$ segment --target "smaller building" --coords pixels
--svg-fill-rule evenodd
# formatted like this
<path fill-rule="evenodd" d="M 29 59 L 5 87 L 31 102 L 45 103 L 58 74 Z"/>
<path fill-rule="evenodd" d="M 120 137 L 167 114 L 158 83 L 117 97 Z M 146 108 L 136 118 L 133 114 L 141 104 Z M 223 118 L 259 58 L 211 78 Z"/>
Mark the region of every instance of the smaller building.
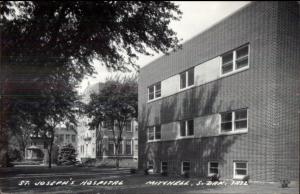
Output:
<path fill-rule="evenodd" d="M 39 161 L 45 163 L 48 161 L 48 146 L 50 142 L 50 138 L 46 135 L 47 136 L 40 134 L 42 133 L 35 133 L 30 135 L 31 142 L 30 143 L 25 152 L 25 158 L 26 160 Z M 77 145 L 77 132 L 73 125 L 69 125 L 65 126 L 61 125 L 55 129 L 55 133 L 53 147 L 52 157 L 52 161 L 55 162 L 57 159 L 58 154 L 59 150 L 60 149 L 64 146 L 70 144 L 76 149 Z"/>

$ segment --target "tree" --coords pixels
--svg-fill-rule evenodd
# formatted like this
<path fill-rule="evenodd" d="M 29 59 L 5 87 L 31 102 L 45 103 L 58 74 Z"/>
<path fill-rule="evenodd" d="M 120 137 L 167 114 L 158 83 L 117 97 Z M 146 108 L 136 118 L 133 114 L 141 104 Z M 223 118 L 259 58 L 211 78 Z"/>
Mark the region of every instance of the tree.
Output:
<path fill-rule="evenodd" d="M 89 124 L 91 128 L 97 130 L 101 129 L 103 121 L 111 123 L 110 124 L 113 135 L 113 139 L 116 152 L 115 151 L 116 159 L 116 168 L 120 167 L 119 166 L 119 151 L 121 142 L 123 139 L 123 132 L 127 121 L 137 117 L 138 96 L 137 91 L 137 81 L 136 77 L 117 77 L 108 79 L 99 93 L 92 93 L 90 97 L 91 99 L 86 108 L 86 112 L 91 121 Z M 100 134 L 98 131 L 96 134 Z"/>
<path fill-rule="evenodd" d="M 94 71 L 92 61 L 97 58 L 101 63 L 114 70 L 126 71 L 131 66 L 137 68 L 136 61 L 138 54 L 151 55 L 150 51 L 167 53 L 172 49 L 178 49 L 179 42 L 175 32 L 169 28 L 170 21 L 179 19 L 181 14 L 177 5 L 171 2 L 101 1 L 96 2 L 88 1 L 21 1 L 17 2 L 3 1 L 0 5 L 0 38 L 1 42 L 0 59 L 1 70 L 0 79 L 1 86 L 0 109 L 0 128 L 1 132 L 0 143 L 0 158 L 6 163 L 5 157 L 7 150 L 7 131 L 16 129 L 13 125 L 16 117 L 38 126 L 39 130 L 49 131 L 52 136 L 54 127 L 63 118 L 69 117 L 68 111 L 75 98 L 67 98 L 73 95 L 73 90 L 85 75 L 91 75 Z M 65 95 L 59 95 L 57 91 L 65 89 Z M 26 117 L 17 117 L 20 111 Z M 60 109 L 56 104 L 63 104 Z"/>

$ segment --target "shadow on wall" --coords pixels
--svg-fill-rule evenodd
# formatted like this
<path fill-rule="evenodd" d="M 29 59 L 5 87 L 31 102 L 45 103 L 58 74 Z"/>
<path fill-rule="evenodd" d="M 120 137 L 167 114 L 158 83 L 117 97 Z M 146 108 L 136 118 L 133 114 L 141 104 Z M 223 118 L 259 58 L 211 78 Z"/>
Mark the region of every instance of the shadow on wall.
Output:
<path fill-rule="evenodd" d="M 215 136 L 218 134 L 210 134 L 211 132 L 200 131 L 200 138 L 184 139 L 172 141 L 163 141 L 155 143 L 150 143 L 142 144 L 140 158 L 144 168 L 146 167 L 146 162 L 150 160 L 155 160 L 156 171 L 160 171 L 160 161 L 168 161 L 168 168 L 175 173 L 180 173 L 181 169 L 181 161 L 191 160 L 191 174 L 202 176 L 207 176 L 208 164 L 209 161 L 218 161 L 221 165 L 226 162 L 224 158 L 225 154 L 229 152 L 231 147 L 236 140 L 237 136 Z M 217 81 L 200 87 L 196 87 L 166 98 L 162 99 L 159 105 L 160 111 L 160 118 L 155 115 L 154 122 L 162 124 L 177 121 L 214 114 L 226 109 L 231 109 L 233 102 L 230 102 L 226 107 L 222 107 L 222 101 L 218 99 L 219 89 L 221 86 L 221 81 Z M 153 115 L 151 112 L 157 104 L 150 104 L 143 106 L 141 128 L 140 139 L 143 143 L 147 141 L 147 132 L 146 128 Z M 196 123 L 199 125 L 206 124 L 208 129 L 219 127 L 219 122 L 218 117 L 213 117 L 207 122 Z M 199 130 L 203 126 L 194 126 L 194 129 Z M 204 137 L 203 135 L 209 136 L 211 137 Z"/>

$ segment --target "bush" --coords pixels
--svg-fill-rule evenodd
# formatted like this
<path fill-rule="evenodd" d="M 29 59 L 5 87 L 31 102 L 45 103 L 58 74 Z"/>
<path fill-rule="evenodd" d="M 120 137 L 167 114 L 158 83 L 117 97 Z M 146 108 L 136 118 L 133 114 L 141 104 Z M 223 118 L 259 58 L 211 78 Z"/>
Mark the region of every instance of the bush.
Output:
<path fill-rule="evenodd" d="M 76 151 L 74 147 L 70 144 L 69 144 L 65 146 L 64 146 L 60 149 L 57 163 L 59 165 L 75 165 L 78 161 L 76 159 Z"/>
<path fill-rule="evenodd" d="M 280 181 L 282 189 L 283 188 L 287 188 L 290 183 L 290 181 L 285 179 L 281 180 Z"/>
<path fill-rule="evenodd" d="M 149 169 L 148 168 L 144 170 L 144 175 L 149 175 Z"/>
<path fill-rule="evenodd" d="M 131 174 L 135 174 L 137 170 L 133 168 L 131 168 L 130 171 Z"/>
<path fill-rule="evenodd" d="M 211 174 L 213 175 L 209 175 L 208 178 L 210 181 L 214 182 L 219 181 L 220 177 L 218 174 Z"/>
<path fill-rule="evenodd" d="M 184 178 L 189 178 L 190 176 L 189 172 L 188 171 L 184 171 L 182 175 L 183 175 Z"/>
<path fill-rule="evenodd" d="M 162 171 L 161 174 L 163 176 L 168 176 L 168 172 L 166 171 Z"/>
<path fill-rule="evenodd" d="M 243 177 L 242 181 L 247 182 L 248 184 L 250 177 L 251 176 L 247 175 Z"/>

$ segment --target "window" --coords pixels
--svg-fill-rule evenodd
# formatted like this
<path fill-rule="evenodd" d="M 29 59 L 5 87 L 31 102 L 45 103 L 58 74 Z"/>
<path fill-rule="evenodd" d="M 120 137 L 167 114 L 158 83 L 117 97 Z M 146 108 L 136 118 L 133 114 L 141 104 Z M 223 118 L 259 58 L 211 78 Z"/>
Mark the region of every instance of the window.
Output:
<path fill-rule="evenodd" d="M 64 140 L 64 135 L 63 134 L 59 134 L 59 142 L 63 142 Z"/>
<path fill-rule="evenodd" d="M 126 140 L 125 149 L 125 154 L 127 155 L 131 155 L 132 153 L 132 141 L 130 140 Z"/>
<path fill-rule="evenodd" d="M 236 131 L 247 130 L 247 109 L 240 109 L 242 110 L 238 110 L 231 112 L 229 112 L 221 113 L 221 132 L 223 133 Z"/>
<path fill-rule="evenodd" d="M 219 173 L 218 168 L 218 162 L 209 162 L 208 165 L 208 175 L 214 174 L 218 174 Z"/>
<path fill-rule="evenodd" d="M 227 53 L 222 56 L 222 75 L 232 72 L 234 72 L 241 69 L 249 66 L 249 45 L 245 45 L 247 46 L 243 46 L 235 50 L 231 51 Z"/>
<path fill-rule="evenodd" d="M 157 83 L 152 85 L 148 87 L 148 100 L 151 100 L 161 97 L 161 82 L 159 82 Z"/>
<path fill-rule="evenodd" d="M 114 155 L 114 150 L 115 146 L 114 148 L 114 142 L 113 141 L 109 141 L 108 144 L 108 154 L 110 155 Z"/>
<path fill-rule="evenodd" d="M 234 178 L 242 178 L 248 174 L 248 167 L 247 162 L 234 162 Z"/>
<path fill-rule="evenodd" d="M 148 141 L 157 140 L 161 139 L 161 126 L 159 125 L 154 126 L 148 127 Z"/>
<path fill-rule="evenodd" d="M 111 121 L 103 121 L 103 128 L 107 128 L 108 130 L 112 130 L 113 125 Z"/>
<path fill-rule="evenodd" d="M 182 164 L 182 173 L 187 172 L 191 171 L 190 170 L 190 162 L 188 161 L 183 161 Z"/>
<path fill-rule="evenodd" d="M 162 161 L 161 164 L 161 172 L 167 172 L 168 170 L 168 162 Z"/>
<path fill-rule="evenodd" d="M 194 68 L 192 68 L 186 71 L 181 73 L 180 76 L 180 89 L 183 89 L 191 86 L 194 85 Z"/>
<path fill-rule="evenodd" d="M 123 153 L 123 141 L 121 141 L 119 145 L 118 152 L 119 155 L 122 155 Z"/>
<path fill-rule="evenodd" d="M 126 122 L 125 126 L 126 124 L 125 128 L 126 126 L 126 131 L 128 132 L 132 132 L 131 123 L 131 121 L 126 121 Z"/>
<path fill-rule="evenodd" d="M 180 136 L 182 137 L 189 136 L 193 136 L 194 134 L 194 124 L 193 120 L 188 120 L 184 121 L 181 121 L 180 124 Z"/>
<path fill-rule="evenodd" d="M 76 135 L 72 135 L 72 142 L 75 142 L 76 140 Z"/>
<path fill-rule="evenodd" d="M 70 140 L 70 135 L 68 134 L 66 134 L 66 141 L 69 142 Z"/>

